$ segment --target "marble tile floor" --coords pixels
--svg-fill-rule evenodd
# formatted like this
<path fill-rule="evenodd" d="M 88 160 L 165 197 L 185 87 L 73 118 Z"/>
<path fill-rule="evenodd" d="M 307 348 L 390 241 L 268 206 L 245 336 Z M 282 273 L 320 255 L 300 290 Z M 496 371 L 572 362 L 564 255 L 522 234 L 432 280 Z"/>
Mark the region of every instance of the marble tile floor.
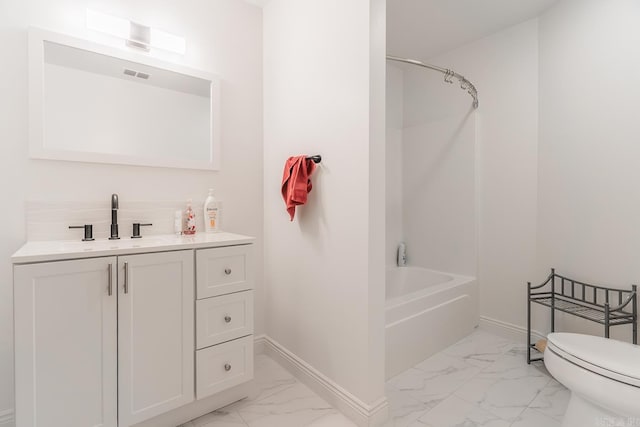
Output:
<path fill-rule="evenodd" d="M 386 385 L 387 396 L 390 404 L 390 420 L 386 427 L 474 427 L 478 426 L 495 427 L 559 427 L 569 400 L 569 391 L 551 377 L 540 361 L 531 365 L 526 365 L 526 345 L 516 343 L 477 329 L 471 335 L 388 381 Z"/>
<path fill-rule="evenodd" d="M 355 427 L 355 425 L 325 401 L 303 384 L 298 381 L 287 371 L 266 355 L 255 356 L 254 385 L 249 397 L 245 399 L 186 423 L 178 427 Z"/>
<path fill-rule="evenodd" d="M 384 427 L 559 427 L 569 399 L 569 392 L 552 378 L 541 363 L 527 365 L 525 359 L 526 347 L 477 329 L 469 336 L 388 381 L 386 385 L 390 417 Z M 356 426 L 267 356 L 259 355 L 256 360 L 254 389 L 248 398 L 184 424 L 179 427 L 354 427 Z"/>

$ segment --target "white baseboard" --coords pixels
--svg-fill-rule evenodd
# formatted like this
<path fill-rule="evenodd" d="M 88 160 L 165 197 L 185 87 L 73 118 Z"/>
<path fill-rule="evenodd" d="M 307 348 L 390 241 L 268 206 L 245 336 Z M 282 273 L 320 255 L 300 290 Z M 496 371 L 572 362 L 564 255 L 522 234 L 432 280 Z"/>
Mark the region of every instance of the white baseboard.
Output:
<path fill-rule="evenodd" d="M 265 353 L 265 347 L 266 337 L 265 333 L 260 335 L 254 336 L 254 355 L 266 354 Z"/>
<path fill-rule="evenodd" d="M 1 411 L 0 412 L 0 427 L 14 427 L 14 413 L 13 409 L 9 409 Z"/>
<path fill-rule="evenodd" d="M 265 335 L 256 338 L 255 348 L 262 348 L 265 354 L 269 356 L 290 372 L 299 380 L 310 388 L 360 427 L 381 426 L 388 418 L 388 402 L 385 395 L 371 405 L 362 401 L 321 373 L 277 342 Z"/>
<path fill-rule="evenodd" d="M 480 320 L 479 325 L 480 329 L 490 332 L 516 342 L 526 343 L 527 339 L 527 329 L 521 326 L 502 321 L 484 316 L 480 316 Z M 532 329 L 532 343 L 540 339 L 546 338 L 546 334 Z"/>

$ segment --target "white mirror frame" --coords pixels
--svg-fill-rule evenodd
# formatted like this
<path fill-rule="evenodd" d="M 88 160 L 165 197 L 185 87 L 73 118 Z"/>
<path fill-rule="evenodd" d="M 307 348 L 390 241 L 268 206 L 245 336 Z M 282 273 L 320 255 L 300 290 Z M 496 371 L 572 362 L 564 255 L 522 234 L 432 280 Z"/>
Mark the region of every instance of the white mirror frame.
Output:
<path fill-rule="evenodd" d="M 220 80 L 216 75 L 167 62 L 135 52 L 99 44 L 65 35 L 36 28 L 29 28 L 29 158 L 39 159 L 60 160 L 100 163 L 207 170 L 219 170 L 221 162 L 220 135 Z M 45 42 L 55 43 L 133 62 L 211 81 L 211 142 L 209 159 L 200 161 L 185 159 L 156 159 L 137 156 L 58 150 L 46 147 L 44 139 L 44 48 Z"/>

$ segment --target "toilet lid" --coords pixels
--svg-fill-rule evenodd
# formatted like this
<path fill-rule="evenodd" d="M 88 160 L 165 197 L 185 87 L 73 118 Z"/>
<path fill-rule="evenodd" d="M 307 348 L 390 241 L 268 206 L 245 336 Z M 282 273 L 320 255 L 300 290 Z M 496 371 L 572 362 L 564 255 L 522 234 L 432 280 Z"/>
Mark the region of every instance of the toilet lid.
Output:
<path fill-rule="evenodd" d="M 550 333 L 547 338 L 550 349 L 562 357 L 577 365 L 609 378 L 635 386 L 640 388 L 640 346 L 620 341 L 582 334 L 564 333 Z"/>

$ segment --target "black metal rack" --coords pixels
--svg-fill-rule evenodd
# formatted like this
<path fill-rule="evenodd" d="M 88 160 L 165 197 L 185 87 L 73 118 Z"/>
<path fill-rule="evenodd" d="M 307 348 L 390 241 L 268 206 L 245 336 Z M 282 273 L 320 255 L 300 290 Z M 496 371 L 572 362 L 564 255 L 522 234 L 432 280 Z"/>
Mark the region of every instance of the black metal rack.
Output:
<path fill-rule="evenodd" d="M 551 308 L 551 332 L 555 332 L 555 310 L 560 311 L 604 325 L 604 336 L 609 339 L 610 327 L 627 324 L 632 324 L 632 342 L 637 345 L 637 323 L 638 319 L 637 296 L 637 285 L 632 285 L 630 290 L 624 290 L 593 285 L 578 281 L 556 274 L 552 267 L 551 273 L 542 284 L 532 287 L 531 282 L 527 283 L 528 289 L 527 320 L 527 336 L 528 342 L 527 363 L 542 360 L 542 357 L 531 358 L 531 350 L 535 347 L 535 343 L 531 344 L 531 303 L 536 303 Z"/>

